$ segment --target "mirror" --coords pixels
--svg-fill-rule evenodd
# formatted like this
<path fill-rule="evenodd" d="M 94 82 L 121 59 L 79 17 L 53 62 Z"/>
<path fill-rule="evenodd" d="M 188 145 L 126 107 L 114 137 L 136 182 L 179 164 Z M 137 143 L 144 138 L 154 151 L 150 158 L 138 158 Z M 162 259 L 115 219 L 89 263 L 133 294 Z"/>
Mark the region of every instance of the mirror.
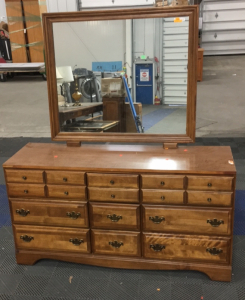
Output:
<path fill-rule="evenodd" d="M 56 140 L 122 141 L 133 142 L 190 142 L 194 141 L 195 129 L 196 63 L 197 41 L 197 11 L 195 6 L 181 8 L 159 8 L 116 11 L 85 12 L 60 14 L 44 15 L 44 28 L 47 61 L 51 62 L 47 69 L 47 73 L 49 92 L 52 138 Z"/>

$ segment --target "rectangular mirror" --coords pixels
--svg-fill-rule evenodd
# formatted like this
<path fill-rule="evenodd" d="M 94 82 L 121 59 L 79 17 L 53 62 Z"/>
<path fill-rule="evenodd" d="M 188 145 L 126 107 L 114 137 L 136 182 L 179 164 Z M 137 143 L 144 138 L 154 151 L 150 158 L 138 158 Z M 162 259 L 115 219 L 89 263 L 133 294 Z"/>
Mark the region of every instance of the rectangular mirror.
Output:
<path fill-rule="evenodd" d="M 44 14 L 44 26 L 46 57 L 46 63 L 50 108 L 50 115 L 52 136 L 53 140 L 74 141 L 131 142 L 180 143 L 193 142 L 195 137 L 196 75 L 197 45 L 198 30 L 197 21 L 197 6 L 192 6 L 173 8 L 131 9 L 126 10 L 67 13 Z"/>

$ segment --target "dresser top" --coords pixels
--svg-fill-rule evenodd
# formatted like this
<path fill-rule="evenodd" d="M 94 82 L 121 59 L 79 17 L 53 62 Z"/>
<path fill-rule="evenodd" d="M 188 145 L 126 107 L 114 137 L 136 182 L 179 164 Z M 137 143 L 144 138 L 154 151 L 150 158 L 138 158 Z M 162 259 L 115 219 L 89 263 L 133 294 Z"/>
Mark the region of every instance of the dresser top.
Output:
<path fill-rule="evenodd" d="M 87 171 L 126 172 L 153 172 L 155 173 L 163 171 L 166 173 L 185 173 L 187 172 L 195 174 L 236 174 L 236 169 L 233 163 L 233 158 L 230 147 L 226 146 L 190 146 L 186 147 L 182 146 L 176 149 L 164 150 L 162 146 L 138 145 L 83 145 L 80 147 L 68 147 L 64 144 L 29 143 L 2 165 L 6 168 L 50 169 L 83 170 Z"/>

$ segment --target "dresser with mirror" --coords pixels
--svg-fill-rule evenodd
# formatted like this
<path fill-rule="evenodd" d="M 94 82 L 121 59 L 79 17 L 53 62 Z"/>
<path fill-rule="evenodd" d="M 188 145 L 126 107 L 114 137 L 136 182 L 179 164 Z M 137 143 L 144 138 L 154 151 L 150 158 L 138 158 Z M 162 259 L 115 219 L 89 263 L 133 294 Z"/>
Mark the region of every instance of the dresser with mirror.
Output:
<path fill-rule="evenodd" d="M 212 280 L 231 281 L 234 201 L 236 171 L 230 147 L 190 146 L 185 144 L 195 142 L 197 73 L 198 7 L 194 6 L 117 10 L 89 12 L 43 14 L 43 22 L 51 130 L 51 138 L 58 143 L 29 143 L 4 164 L 4 169 L 15 241 L 17 263 L 31 265 L 42 259 L 53 259 L 105 267 L 154 270 L 193 270 L 206 273 Z"/>

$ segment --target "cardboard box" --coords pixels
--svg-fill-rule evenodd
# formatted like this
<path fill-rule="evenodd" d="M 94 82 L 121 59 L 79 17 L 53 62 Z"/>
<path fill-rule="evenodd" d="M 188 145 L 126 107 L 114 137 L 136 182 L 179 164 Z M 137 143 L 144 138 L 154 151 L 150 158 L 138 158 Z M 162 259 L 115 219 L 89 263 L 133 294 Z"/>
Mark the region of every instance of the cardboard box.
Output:
<path fill-rule="evenodd" d="M 184 6 L 189 5 L 188 0 L 173 0 L 172 2 L 172 6 Z"/>
<path fill-rule="evenodd" d="M 102 78 L 101 81 L 101 92 L 103 97 L 106 96 L 113 97 L 124 96 L 125 94 L 124 84 L 123 83 L 122 78 Z"/>

